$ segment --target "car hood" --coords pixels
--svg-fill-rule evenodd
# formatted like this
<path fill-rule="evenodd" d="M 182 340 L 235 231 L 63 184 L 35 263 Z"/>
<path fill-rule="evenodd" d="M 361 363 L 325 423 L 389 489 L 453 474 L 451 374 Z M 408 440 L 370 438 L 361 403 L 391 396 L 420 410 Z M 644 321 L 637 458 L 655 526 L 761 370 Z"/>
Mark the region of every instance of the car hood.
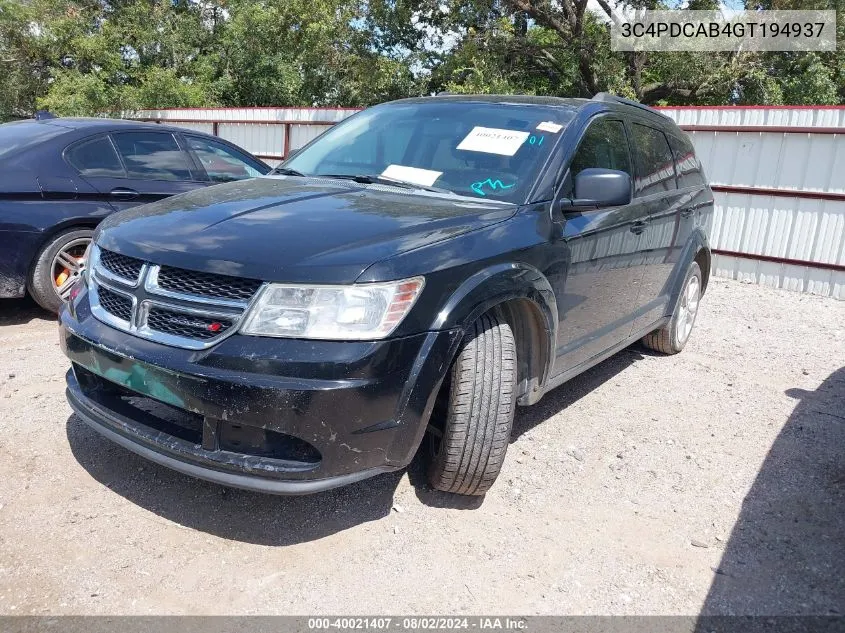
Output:
<path fill-rule="evenodd" d="M 495 223 L 512 216 L 516 206 L 379 185 L 359 185 L 353 182 L 315 178 L 272 176 L 205 188 L 114 214 L 102 222 L 97 241 L 101 247 L 159 264 L 270 281 L 329 283 L 352 283 L 369 265 L 398 254 Z"/>

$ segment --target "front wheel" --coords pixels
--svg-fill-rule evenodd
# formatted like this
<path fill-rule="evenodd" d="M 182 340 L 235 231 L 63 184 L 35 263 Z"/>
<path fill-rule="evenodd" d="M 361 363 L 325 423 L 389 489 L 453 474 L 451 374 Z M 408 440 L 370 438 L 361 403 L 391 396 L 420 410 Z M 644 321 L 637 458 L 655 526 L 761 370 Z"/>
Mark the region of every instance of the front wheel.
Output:
<path fill-rule="evenodd" d="M 692 262 L 689 268 L 679 297 L 672 316 L 668 324 L 662 328 L 647 335 L 641 341 L 647 348 L 667 354 L 675 354 L 681 351 L 687 343 L 694 325 L 700 302 L 702 290 L 702 276 L 700 268 L 697 262 Z"/>
<path fill-rule="evenodd" d="M 62 232 L 45 245 L 39 253 L 32 271 L 28 286 L 30 294 L 41 307 L 54 313 L 58 312 L 63 302 L 68 298 L 73 287 L 83 272 L 85 264 L 85 254 L 93 235 L 93 230 L 80 228 Z"/>
<path fill-rule="evenodd" d="M 514 339 L 510 326 L 495 314 L 489 313 L 479 318 L 466 333 L 461 350 L 451 370 L 450 380 L 447 384 L 445 422 L 433 420 L 433 425 L 440 438 L 433 438 L 433 453 L 429 469 L 429 481 L 434 488 L 442 491 L 466 495 L 483 495 L 490 489 L 500 472 L 510 439 L 515 407 L 516 363 L 516 351 Z"/>

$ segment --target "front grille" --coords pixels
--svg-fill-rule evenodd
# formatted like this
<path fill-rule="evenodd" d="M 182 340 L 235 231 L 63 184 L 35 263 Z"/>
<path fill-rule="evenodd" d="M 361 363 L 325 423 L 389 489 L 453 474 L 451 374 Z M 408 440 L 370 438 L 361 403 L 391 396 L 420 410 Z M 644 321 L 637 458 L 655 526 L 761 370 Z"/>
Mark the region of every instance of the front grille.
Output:
<path fill-rule="evenodd" d="M 113 275 L 134 283 L 138 280 L 144 261 L 110 251 L 101 248 L 99 256 L 100 264 Z"/>
<path fill-rule="evenodd" d="M 188 270 L 162 266 L 158 274 L 158 285 L 162 289 L 178 293 L 236 301 L 249 301 L 260 286 L 262 282 L 258 280 Z"/>
<path fill-rule="evenodd" d="M 151 330 L 174 336 L 184 337 L 193 339 L 206 340 L 222 335 L 231 328 L 233 324 L 231 320 L 220 318 L 212 318 L 179 312 L 154 305 L 149 310 L 146 321 L 147 327 Z"/>
<path fill-rule="evenodd" d="M 127 322 L 131 320 L 132 308 L 132 302 L 130 298 L 112 291 L 104 287 L 98 288 L 98 295 L 100 306 L 107 312 L 117 318 Z"/>
<path fill-rule="evenodd" d="M 95 247 L 92 257 L 94 265 L 91 276 L 92 299 L 92 313 L 100 320 L 122 331 L 167 345 L 197 350 L 207 348 L 236 331 L 250 300 L 264 283 L 258 280 L 194 271 L 156 264 Z"/>

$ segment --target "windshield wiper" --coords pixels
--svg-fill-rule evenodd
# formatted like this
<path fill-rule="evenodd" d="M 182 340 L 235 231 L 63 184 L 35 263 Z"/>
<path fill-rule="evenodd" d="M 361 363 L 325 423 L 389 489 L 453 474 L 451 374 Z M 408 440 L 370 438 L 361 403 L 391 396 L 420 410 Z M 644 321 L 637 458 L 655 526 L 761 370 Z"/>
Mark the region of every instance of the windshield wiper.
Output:
<path fill-rule="evenodd" d="M 278 174 L 292 176 L 300 177 L 304 177 L 306 175 L 294 169 L 283 167 L 277 167 L 271 170 L 270 174 Z"/>
<path fill-rule="evenodd" d="M 448 189 L 417 184 L 386 177 L 380 175 L 360 174 L 351 175 L 349 174 L 317 174 L 316 176 L 320 177 L 351 180 L 358 183 L 365 184 L 383 184 L 406 189 L 414 189 L 447 194 L 454 194 L 454 192 Z"/>

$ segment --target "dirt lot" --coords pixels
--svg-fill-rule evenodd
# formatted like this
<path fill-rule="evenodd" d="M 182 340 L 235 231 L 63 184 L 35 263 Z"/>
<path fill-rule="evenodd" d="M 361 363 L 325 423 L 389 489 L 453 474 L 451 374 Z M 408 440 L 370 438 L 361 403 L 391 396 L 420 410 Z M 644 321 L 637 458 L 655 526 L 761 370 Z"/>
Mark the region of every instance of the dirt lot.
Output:
<path fill-rule="evenodd" d="M 374 613 L 562 614 L 845 613 L 845 303 L 714 279 L 688 348 L 678 357 L 660 357 L 632 347 L 545 397 L 539 405 L 519 411 L 503 475 L 483 502 L 453 498 L 427 489 L 419 467 L 313 497 L 281 498 L 225 489 L 160 468 L 97 436 L 72 415 L 62 392 L 67 363 L 60 353 L 53 320 L 24 301 L 0 302 L 0 614 L 275 613 L 279 614 Z"/>

